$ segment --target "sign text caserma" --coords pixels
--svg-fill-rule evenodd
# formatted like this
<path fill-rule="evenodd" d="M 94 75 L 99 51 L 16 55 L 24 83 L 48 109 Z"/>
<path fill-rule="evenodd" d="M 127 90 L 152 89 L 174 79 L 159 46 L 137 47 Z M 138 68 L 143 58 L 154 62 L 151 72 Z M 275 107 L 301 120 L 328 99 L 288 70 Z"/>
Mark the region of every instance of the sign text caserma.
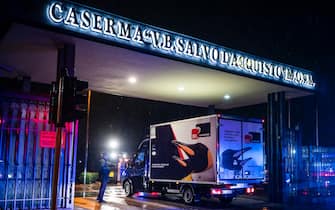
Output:
<path fill-rule="evenodd" d="M 60 2 L 53 2 L 47 6 L 47 16 L 51 24 L 59 27 L 93 36 L 123 44 L 156 52 L 161 54 L 170 56 L 215 68 L 265 79 L 284 83 L 309 89 L 315 89 L 315 85 L 312 73 L 303 69 L 264 59 L 245 53 L 220 46 L 190 37 L 165 30 L 143 24 L 103 12 L 102 11 Z"/>

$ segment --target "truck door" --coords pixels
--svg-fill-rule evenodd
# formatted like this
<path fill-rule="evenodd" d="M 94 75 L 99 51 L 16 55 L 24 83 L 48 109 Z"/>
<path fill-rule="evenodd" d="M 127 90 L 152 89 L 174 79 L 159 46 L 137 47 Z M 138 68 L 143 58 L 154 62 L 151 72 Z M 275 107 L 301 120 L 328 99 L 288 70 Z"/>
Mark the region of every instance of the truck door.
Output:
<path fill-rule="evenodd" d="M 145 141 L 143 141 L 141 145 L 140 145 L 136 154 L 133 160 L 134 165 L 132 173 L 132 175 L 134 183 L 134 187 L 139 190 L 142 190 L 146 188 L 148 163 L 148 157 L 149 141 L 147 140 Z"/>
<path fill-rule="evenodd" d="M 219 136 L 219 180 L 229 180 L 242 179 L 243 173 L 243 165 L 239 164 L 242 162 L 243 154 L 241 150 L 242 146 L 241 136 L 242 136 L 241 132 L 242 122 L 240 121 L 234 120 L 220 119 Z"/>
<path fill-rule="evenodd" d="M 264 177 L 264 152 L 263 131 L 263 127 L 262 123 L 256 122 L 242 122 L 242 147 L 245 151 L 243 158 L 244 163 L 243 168 L 243 179 L 258 179 L 262 180 Z"/>
<path fill-rule="evenodd" d="M 261 122 L 253 122 L 228 119 L 220 119 L 219 138 L 219 176 L 220 180 L 254 179 L 262 180 L 264 177 L 264 159 L 263 136 L 263 126 Z"/>

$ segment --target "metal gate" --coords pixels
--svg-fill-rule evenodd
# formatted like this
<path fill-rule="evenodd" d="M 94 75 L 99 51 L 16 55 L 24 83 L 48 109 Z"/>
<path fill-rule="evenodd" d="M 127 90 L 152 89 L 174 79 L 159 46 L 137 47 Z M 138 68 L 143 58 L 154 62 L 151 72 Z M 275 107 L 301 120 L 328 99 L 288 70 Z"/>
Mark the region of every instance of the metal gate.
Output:
<path fill-rule="evenodd" d="M 47 99 L 41 100 L 22 99 L 3 97 L 0 96 L 0 209 L 20 209 L 49 208 L 51 203 L 51 189 L 54 159 L 54 147 L 41 147 L 40 140 L 40 135 L 42 131 L 55 131 L 55 126 L 48 123 L 48 104 Z M 64 142 L 65 146 L 61 149 L 60 166 L 60 173 L 58 187 L 58 207 L 73 208 L 75 176 L 75 159 L 76 155 L 78 122 L 67 123 L 64 129 Z"/>

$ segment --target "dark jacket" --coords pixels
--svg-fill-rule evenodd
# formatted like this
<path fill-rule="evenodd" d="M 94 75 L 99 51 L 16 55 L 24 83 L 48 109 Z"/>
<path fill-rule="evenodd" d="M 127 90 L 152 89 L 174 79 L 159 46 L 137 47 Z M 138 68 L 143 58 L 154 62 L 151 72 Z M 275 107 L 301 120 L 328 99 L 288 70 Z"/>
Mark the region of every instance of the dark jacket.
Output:
<path fill-rule="evenodd" d="M 112 169 L 112 163 L 108 160 L 103 158 L 99 160 L 100 164 L 100 175 L 101 179 L 107 179 L 109 178 L 109 174 Z"/>

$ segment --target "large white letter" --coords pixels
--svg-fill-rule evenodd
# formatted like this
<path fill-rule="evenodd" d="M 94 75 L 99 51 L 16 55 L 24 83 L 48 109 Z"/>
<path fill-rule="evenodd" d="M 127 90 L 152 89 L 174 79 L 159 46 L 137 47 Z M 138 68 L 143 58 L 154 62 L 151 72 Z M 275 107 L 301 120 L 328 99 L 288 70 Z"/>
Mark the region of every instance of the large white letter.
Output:
<path fill-rule="evenodd" d="M 66 18 L 64 22 L 65 24 L 69 24 L 75 26 L 79 26 L 78 20 L 76 15 L 75 10 L 74 8 L 69 8 L 69 10 Z"/>
<path fill-rule="evenodd" d="M 58 2 L 54 3 L 49 7 L 49 16 L 53 22 L 59 23 L 60 22 L 63 20 L 63 11 L 60 3 Z"/>
<path fill-rule="evenodd" d="M 84 11 L 81 12 L 81 20 L 80 27 L 86 29 L 88 29 L 90 27 L 91 23 L 90 14 L 89 12 L 84 10 Z"/>
<path fill-rule="evenodd" d="M 159 45 L 160 37 L 160 33 L 156 31 L 150 31 L 151 37 L 152 46 L 155 48 L 160 48 L 161 46 Z"/>
<path fill-rule="evenodd" d="M 162 34 L 162 49 L 169 51 L 170 50 L 172 46 L 171 37 L 170 35 Z"/>
<path fill-rule="evenodd" d="M 217 63 L 217 61 L 219 57 L 219 52 L 217 48 L 211 47 L 210 49 L 210 53 L 209 58 L 212 63 Z"/>
<path fill-rule="evenodd" d="M 138 26 L 136 27 L 135 28 L 135 29 L 132 40 L 139 43 L 143 44 L 143 36 L 142 36 L 143 34 L 140 27 Z"/>
<path fill-rule="evenodd" d="M 102 16 L 97 14 L 94 14 L 93 12 L 93 25 L 91 30 L 97 32 L 102 33 L 103 27 Z"/>
<path fill-rule="evenodd" d="M 119 21 L 118 24 L 118 28 L 119 30 L 117 36 L 120 38 L 124 39 L 129 40 L 131 39 L 130 32 L 131 25 L 125 22 L 123 22 Z"/>
<path fill-rule="evenodd" d="M 111 18 L 104 18 L 104 33 L 110 35 L 114 36 L 116 35 L 114 27 L 114 20 Z"/>
<path fill-rule="evenodd" d="M 184 50 L 184 43 L 183 39 L 182 39 L 178 37 L 177 36 L 175 43 L 176 48 L 176 52 L 179 54 L 183 54 L 182 53 Z"/>

